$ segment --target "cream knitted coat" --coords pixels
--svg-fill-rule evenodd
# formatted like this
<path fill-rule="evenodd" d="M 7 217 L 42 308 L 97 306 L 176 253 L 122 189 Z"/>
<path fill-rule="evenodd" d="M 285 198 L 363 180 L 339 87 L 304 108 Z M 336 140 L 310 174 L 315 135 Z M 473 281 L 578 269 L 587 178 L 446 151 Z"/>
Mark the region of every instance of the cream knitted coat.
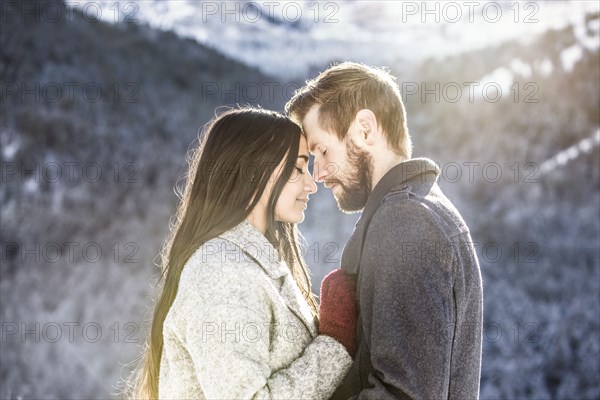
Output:
<path fill-rule="evenodd" d="M 308 305 L 292 277 L 286 263 L 277 261 L 275 249 L 262 234 L 245 220 L 238 226 L 201 246 L 189 259 L 182 272 L 177 295 L 164 323 L 163 332 L 164 340 L 159 379 L 159 399 L 328 399 L 350 368 L 352 361 L 342 344 L 330 337 L 319 334 Z"/>

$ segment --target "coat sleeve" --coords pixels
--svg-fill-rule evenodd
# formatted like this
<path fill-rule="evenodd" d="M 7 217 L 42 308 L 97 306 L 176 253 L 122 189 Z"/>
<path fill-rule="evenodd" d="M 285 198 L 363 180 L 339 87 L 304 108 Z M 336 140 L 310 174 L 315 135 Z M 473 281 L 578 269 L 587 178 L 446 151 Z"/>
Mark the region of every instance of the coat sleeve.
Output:
<path fill-rule="evenodd" d="M 421 204 L 411 200 L 382 205 L 373 219 L 368 232 L 363 253 L 364 268 L 370 271 L 367 275 L 366 287 L 361 294 L 361 315 L 370 321 L 364 321 L 366 341 L 370 350 L 373 371 L 368 378 L 371 388 L 362 391 L 353 398 L 361 400 L 406 399 L 430 399 L 447 398 L 450 373 L 450 360 L 454 319 L 454 312 L 451 269 L 453 252 L 448 239 L 438 226 L 431 211 Z"/>
<path fill-rule="evenodd" d="M 289 365 L 276 371 L 270 371 L 269 360 L 273 335 L 288 335 L 288 341 L 300 341 L 285 327 L 273 325 L 270 308 L 270 300 L 255 276 L 242 274 L 232 278 L 232 274 L 212 274 L 210 282 L 194 280 L 203 278 L 190 275 L 191 281 L 187 280 L 182 299 L 182 303 L 189 303 L 184 308 L 192 311 L 185 316 L 185 343 L 196 372 L 197 379 L 206 398 L 231 399 L 271 399 L 294 398 L 327 399 L 341 381 L 351 364 L 351 359 L 342 344 L 327 336 L 318 336 L 303 349 L 298 347 L 300 356 Z M 199 297 L 192 287 L 203 288 L 211 293 L 210 299 L 205 299 L 201 305 L 195 305 Z M 290 346 L 304 346 L 299 342 Z"/>

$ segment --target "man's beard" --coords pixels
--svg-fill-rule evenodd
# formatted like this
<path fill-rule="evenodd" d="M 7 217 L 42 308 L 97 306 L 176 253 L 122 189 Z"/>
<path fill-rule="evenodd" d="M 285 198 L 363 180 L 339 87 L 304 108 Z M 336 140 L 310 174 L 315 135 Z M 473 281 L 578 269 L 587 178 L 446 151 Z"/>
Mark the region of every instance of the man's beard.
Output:
<path fill-rule="evenodd" d="M 339 196 L 335 196 L 340 210 L 347 213 L 351 213 L 361 211 L 364 207 L 372 190 L 372 180 L 373 160 L 371 155 L 367 152 L 360 149 L 349 140 L 346 147 L 347 151 L 347 169 L 342 175 L 343 181 L 334 178 L 329 180 L 328 183 L 339 185 L 342 190 Z"/>

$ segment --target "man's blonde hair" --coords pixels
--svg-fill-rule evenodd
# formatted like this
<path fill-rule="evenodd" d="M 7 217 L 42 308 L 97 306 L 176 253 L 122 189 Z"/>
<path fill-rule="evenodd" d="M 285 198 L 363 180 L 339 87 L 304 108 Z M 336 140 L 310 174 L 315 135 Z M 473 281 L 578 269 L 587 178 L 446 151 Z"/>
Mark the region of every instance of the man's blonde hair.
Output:
<path fill-rule="evenodd" d="M 406 114 L 399 89 L 394 77 L 383 69 L 352 62 L 345 62 L 330 67 L 315 78 L 306 82 L 304 87 L 297 89 L 285 108 L 289 115 L 300 124 L 312 106 L 316 104 L 320 105 L 318 124 L 321 128 L 336 133 L 340 141 L 344 140 L 350 125 L 359 110 L 368 109 L 372 111 L 376 117 L 386 136 L 388 144 L 393 151 L 406 159 L 410 159 L 412 151 L 412 144 L 406 123 Z"/>

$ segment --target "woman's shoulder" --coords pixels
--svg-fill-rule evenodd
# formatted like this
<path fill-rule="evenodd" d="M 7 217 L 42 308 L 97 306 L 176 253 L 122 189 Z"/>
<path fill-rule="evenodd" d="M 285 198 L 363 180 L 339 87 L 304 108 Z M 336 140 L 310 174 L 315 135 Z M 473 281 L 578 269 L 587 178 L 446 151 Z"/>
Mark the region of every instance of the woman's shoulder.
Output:
<path fill-rule="evenodd" d="M 239 284 L 247 284 L 253 281 L 260 279 L 264 274 L 254 259 L 238 246 L 221 237 L 216 237 L 206 242 L 195 251 L 185 264 L 183 270 L 180 280 L 180 286 L 188 284 L 195 286 L 201 285 L 208 289 L 221 287 L 217 283 L 226 283 L 229 287 Z"/>
<path fill-rule="evenodd" d="M 209 313 L 217 312 L 218 308 L 224 304 L 236 305 L 261 309 L 269 303 L 272 291 L 267 277 L 258 265 L 249 257 L 244 257 L 235 249 L 233 244 L 222 238 L 215 238 L 206 242 L 195 251 L 185 264 L 180 277 L 177 294 L 165 322 L 168 325 L 178 325 L 180 320 L 187 320 L 190 315 L 200 316 Z"/>

